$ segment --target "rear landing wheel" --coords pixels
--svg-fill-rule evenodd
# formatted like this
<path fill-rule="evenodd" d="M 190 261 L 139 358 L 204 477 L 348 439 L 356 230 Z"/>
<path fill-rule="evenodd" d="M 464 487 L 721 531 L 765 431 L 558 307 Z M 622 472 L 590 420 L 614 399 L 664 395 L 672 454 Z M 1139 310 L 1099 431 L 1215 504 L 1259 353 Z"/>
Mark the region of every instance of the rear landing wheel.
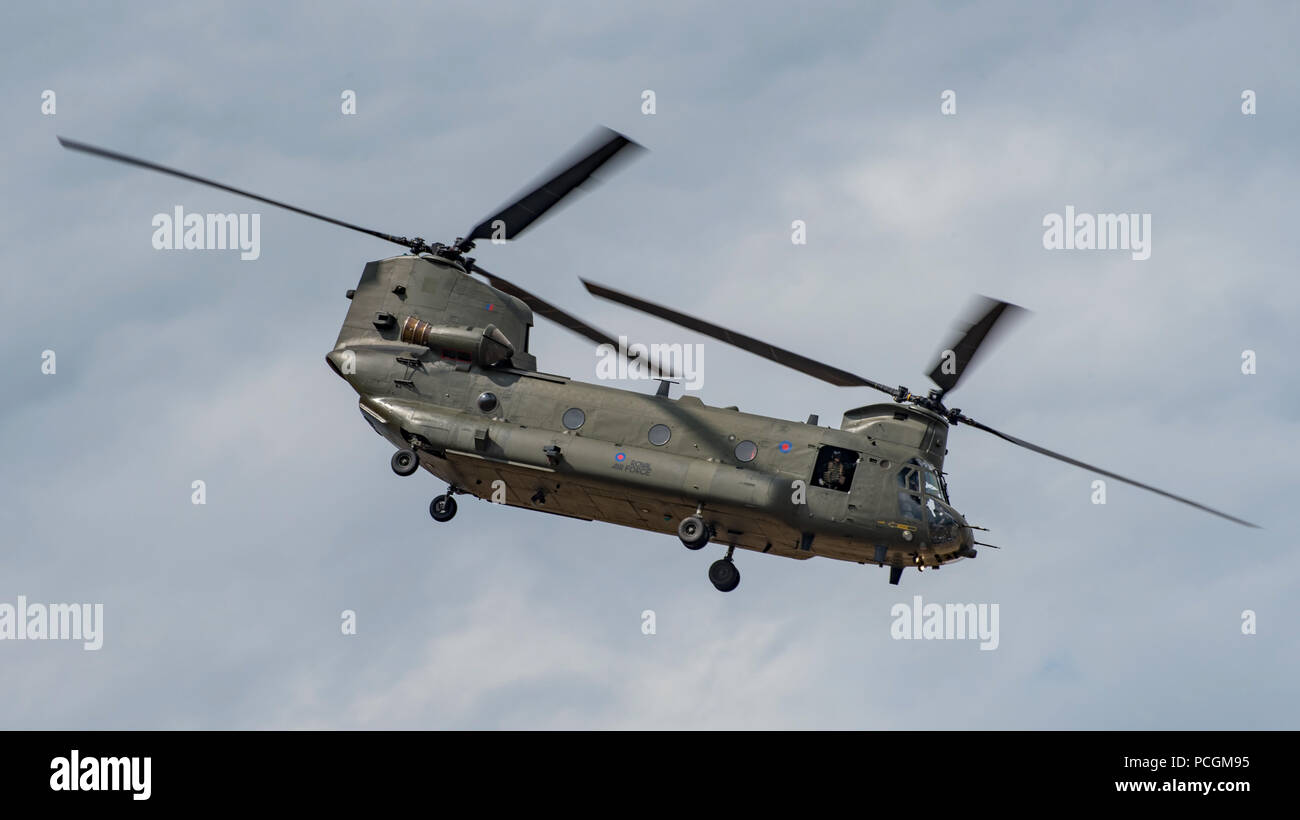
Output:
<path fill-rule="evenodd" d="M 400 476 L 409 476 L 416 472 L 419 468 L 419 460 L 418 456 L 414 450 L 406 449 L 396 450 L 391 459 L 391 466 L 394 472 Z"/>
<path fill-rule="evenodd" d="M 435 521 L 442 522 L 450 521 L 455 515 L 457 511 L 457 503 L 451 495 L 439 495 L 432 500 L 429 509 L 431 515 Z"/>
<path fill-rule="evenodd" d="M 724 592 L 730 592 L 738 586 L 740 579 L 740 574 L 730 557 L 717 560 L 710 567 L 708 573 L 709 579 L 718 590 Z"/>

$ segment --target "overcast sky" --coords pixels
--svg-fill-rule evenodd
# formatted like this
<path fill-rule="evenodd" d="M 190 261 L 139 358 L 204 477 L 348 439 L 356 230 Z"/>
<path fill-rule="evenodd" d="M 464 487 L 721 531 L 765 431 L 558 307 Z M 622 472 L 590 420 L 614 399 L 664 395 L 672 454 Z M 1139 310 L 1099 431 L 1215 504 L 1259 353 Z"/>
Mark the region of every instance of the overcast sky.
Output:
<path fill-rule="evenodd" d="M 0 417 L 0 601 L 103 603 L 104 648 L 57 641 L 0 641 L 0 728 L 800 728 L 1300 728 L 1296 519 L 1298 240 L 1296 4 L 1081 4 L 1068 13 L 1033 4 L 641 4 L 397 4 L 263 4 L 13 7 L 3 30 L 3 269 Z M 390 447 L 359 416 L 354 392 L 324 365 L 364 263 L 395 252 L 383 242 L 183 182 L 60 150 L 56 133 L 151 158 L 387 232 L 452 241 L 600 124 L 625 132 L 651 150 L 513 244 L 479 248 L 484 265 L 609 330 L 654 342 L 705 342 L 704 402 L 836 426 L 844 410 L 880 399 L 864 389 L 835 388 L 586 295 L 578 276 L 657 299 L 877 380 L 922 389 L 928 363 L 974 292 L 1009 300 L 1033 311 L 964 382 L 951 403 L 997 428 L 1261 523 L 1254 531 L 1111 481 L 1105 506 L 1091 503 L 1094 476 L 962 427 L 953 431 L 946 467 L 954 505 L 1000 549 L 890 587 L 883 568 L 739 552 L 740 589 L 724 596 L 705 579 L 720 546 L 690 553 L 673 538 L 463 500 L 453 523 L 434 524 L 426 505 L 444 487 L 427 473 L 403 480 L 389 470 Z M 261 255 L 152 249 L 153 214 L 186 211 L 261 213 Z M 926 602 L 998 604 L 1001 643 L 892 640 L 890 607 L 920 594 Z M 1043 249 L 1044 215 L 1077 211 L 1152 214 L 1152 253 Z M 594 381 L 594 346 L 540 319 L 531 341 L 541 369 Z M 342 611 L 357 612 L 357 635 L 341 635 Z M 356 91 L 357 115 L 340 113 L 343 90 Z M 807 245 L 791 244 L 792 221 L 806 221 Z M 192 481 L 206 482 L 207 505 L 191 504 Z M 1255 612 L 1258 634 L 1242 635 L 1243 610 Z M 939 111 L 944 90 L 956 92 L 956 115 Z M 57 373 L 42 374 L 42 351 L 56 351 Z M 1257 374 L 1242 374 L 1244 350 L 1256 351 Z M 656 635 L 641 632 L 645 609 L 656 612 Z M 643 90 L 655 92 L 656 113 L 642 114 Z M 41 113 L 44 90 L 55 91 L 55 114 Z M 1241 113 L 1247 88 L 1258 113 Z"/>

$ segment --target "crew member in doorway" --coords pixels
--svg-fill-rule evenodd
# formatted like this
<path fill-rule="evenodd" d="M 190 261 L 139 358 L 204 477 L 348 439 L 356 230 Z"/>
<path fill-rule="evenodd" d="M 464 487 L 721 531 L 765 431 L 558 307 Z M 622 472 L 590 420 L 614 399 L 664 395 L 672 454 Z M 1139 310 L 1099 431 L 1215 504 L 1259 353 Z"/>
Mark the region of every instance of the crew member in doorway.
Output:
<path fill-rule="evenodd" d="M 821 480 L 822 485 L 828 488 L 840 490 L 844 489 L 845 481 L 845 474 L 844 465 L 841 461 L 840 454 L 837 450 L 832 455 L 831 461 L 827 463 L 823 474 Z"/>

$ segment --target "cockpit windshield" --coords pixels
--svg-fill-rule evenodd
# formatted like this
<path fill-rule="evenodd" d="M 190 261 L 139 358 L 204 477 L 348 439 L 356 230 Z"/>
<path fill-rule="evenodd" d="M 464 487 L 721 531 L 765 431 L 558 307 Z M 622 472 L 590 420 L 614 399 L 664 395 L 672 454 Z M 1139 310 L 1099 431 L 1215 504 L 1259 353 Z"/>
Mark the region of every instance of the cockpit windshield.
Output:
<path fill-rule="evenodd" d="M 931 543 L 936 545 L 949 543 L 959 536 L 958 527 L 956 519 L 945 505 L 930 499 L 925 502 Z"/>
<path fill-rule="evenodd" d="M 942 500 L 946 500 L 942 490 L 942 486 L 936 474 L 928 470 L 923 471 L 926 493 Z"/>

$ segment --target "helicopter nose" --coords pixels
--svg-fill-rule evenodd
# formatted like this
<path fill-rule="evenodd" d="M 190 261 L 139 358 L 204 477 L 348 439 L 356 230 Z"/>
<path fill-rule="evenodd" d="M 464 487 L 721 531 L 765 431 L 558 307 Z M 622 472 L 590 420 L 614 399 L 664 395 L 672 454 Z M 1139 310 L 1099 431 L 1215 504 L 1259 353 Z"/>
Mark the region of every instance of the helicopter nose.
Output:
<path fill-rule="evenodd" d="M 973 559 L 977 557 L 978 551 L 974 545 L 973 533 L 968 528 L 963 535 L 963 543 L 960 549 L 957 551 L 957 555 L 964 557 Z"/>
<path fill-rule="evenodd" d="M 977 555 L 973 530 L 962 515 L 953 510 L 954 517 L 956 518 L 959 528 L 961 543 L 960 547 L 957 552 L 957 555 L 969 558 L 975 558 Z"/>

